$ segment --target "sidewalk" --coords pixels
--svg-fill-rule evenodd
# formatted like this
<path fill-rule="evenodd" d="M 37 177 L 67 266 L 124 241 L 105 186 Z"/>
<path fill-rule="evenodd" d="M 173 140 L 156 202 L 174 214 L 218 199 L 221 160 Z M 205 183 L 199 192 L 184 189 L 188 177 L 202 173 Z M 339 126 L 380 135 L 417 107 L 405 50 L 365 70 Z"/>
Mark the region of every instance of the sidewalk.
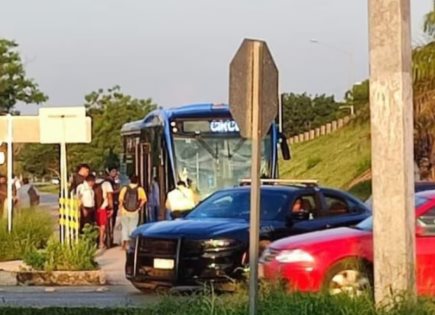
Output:
<path fill-rule="evenodd" d="M 115 247 L 104 252 L 96 257 L 96 260 L 100 267 L 101 271 L 103 271 L 106 277 L 107 285 L 126 286 L 132 287 L 130 283 L 125 278 L 124 269 L 126 256 L 124 251 L 119 247 Z M 22 261 L 16 261 L 0 262 L 0 271 L 4 270 L 3 271 L 11 273 L 19 271 Z"/>
<path fill-rule="evenodd" d="M 130 281 L 126 280 L 124 271 L 126 259 L 125 251 L 121 250 L 121 247 L 114 247 L 103 252 L 103 254 L 96 257 L 96 260 L 100 267 L 105 273 L 109 285 L 124 285 L 131 286 Z"/>

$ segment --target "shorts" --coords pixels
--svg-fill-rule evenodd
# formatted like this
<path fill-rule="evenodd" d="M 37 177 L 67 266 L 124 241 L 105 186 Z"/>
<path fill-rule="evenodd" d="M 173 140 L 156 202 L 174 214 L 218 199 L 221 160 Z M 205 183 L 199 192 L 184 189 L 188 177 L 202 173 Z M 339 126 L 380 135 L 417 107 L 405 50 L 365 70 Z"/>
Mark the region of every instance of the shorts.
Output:
<path fill-rule="evenodd" d="M 107 226 L 108 222 L 108 217 L 109 219 L 108 212 L 106 209 L 98 209 L 96 215 L 96 221 L 98 226 Z"/>

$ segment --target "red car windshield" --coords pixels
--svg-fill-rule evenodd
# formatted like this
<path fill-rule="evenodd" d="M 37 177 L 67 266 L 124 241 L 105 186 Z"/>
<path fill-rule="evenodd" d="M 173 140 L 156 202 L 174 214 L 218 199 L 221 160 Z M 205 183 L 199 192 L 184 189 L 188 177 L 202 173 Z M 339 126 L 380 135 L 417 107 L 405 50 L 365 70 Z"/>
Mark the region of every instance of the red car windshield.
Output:
<path fill-rule="evenodd" d="M 358 229 L 366 231 L 372 231 L 373 229 L 373 218 L 371 215 L 370 217 L 358 224 L 356 227 Z M 417 208 L 424 204 L 429 199 L 419 196 L 415 196 L 415 208 Z"/>

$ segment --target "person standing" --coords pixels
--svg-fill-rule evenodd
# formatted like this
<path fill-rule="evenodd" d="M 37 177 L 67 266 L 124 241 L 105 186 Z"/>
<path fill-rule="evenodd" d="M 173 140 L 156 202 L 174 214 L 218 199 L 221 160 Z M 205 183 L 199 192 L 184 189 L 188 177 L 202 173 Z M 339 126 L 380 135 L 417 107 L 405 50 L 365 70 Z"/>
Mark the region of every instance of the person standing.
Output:
<path fill-rule="evenodd" d="M 79 198 L 81 215 L 80 220 L 80 231 L 83 231 L 83 227 L 87 224 L 93 225 L 95 221 L 95 194 L 93 188 L 96 180 L 95 176 L 91 174 L 92 175 L 88 175 L 83 183 L 77 186 L 76 191 L 78 200 Z"/>
<path fill-rule="evenodd" d="M 1 214 L 0 218 L 6 218 L 7 214 L 7 202 L 6 204 L 7 196 L 7 180 L 6 176 L 2 175 L 0 175 L 0 202 Z"/>
<path fill-rule="evenodd" d="M 39 205 L 39 195 L 38 191 L 30 182 L 28 178 L 23 178 L 22 184 L 20 187 L 17 191 L 17 204 L 18 208 L 23 209 L 34 207 L 38 205 Z"/>
<path fill-rule="evenodd" d="M 159 188 L 158 181 L 156 177 L 154 177 L 151 183 L 150 188 L 150 193 L 148 205 L 148 214 L 149 222 L 154 222 L 158 221 L 160 204 L 160 193 Z"/>
<path fill-rule="evenodd" d="M 181 180 L 177 182 L 177 187 L 168 193 L 166 204 L 166 208 L 171 218 L 173 219 L 185 217 L 195 206 L 194 197 L 192 191 L 189 189 L 184 181 Z"/>
<path fill-rule="evenodd" d="M 112 221 L 112 226 L 115 226 L 116 222 L 116 217 L 118 212 L 119 206 L 119 197 L 120 189 L 118 177 L 119 177 L 119 172 L 117 167 L 111 167 L 106 171 L 107 175 L 105 179 L 108 183 L 109 182 L 112 188 L 113 212 L 111 219 Z"/>
<path fill-rule="evenodd" d="M 70 195 L 71 193 L 76 194 L 77 192 L 77 187 L 83 183 L 84 183 L 87 177 L 89 176 L 90 172 L 90 168 L 88 164 L 81 164 L 77 167 L 75 175 L 74 173 L 70 184 L 69 191 Z"/>
<path fill-rule="evenodd" d="M 104 250 L 105 246 L 105 242 L 107 234 L 107 227 L 109 222 L 113 214 L 113 192 L 112 185 L 106 180 L 101 180 L 103 181 L 94 185 L 95 204 L 96 214 L 96 222 L 99 229 L 99 248 Z"/>
<path fill-rule="evenodd" d="M 139 177 L 133 174 L 130 178 L 130 183 L 126 186 L 121 189 L 119 197 L 119 209 L 118 216 L 121 216 L 122 234 L 122 249 L 126 250 L 130 235 L 138 225 L 141 212 L 147 201 L 146 194 L 144 190 L 139 184 Z"/>

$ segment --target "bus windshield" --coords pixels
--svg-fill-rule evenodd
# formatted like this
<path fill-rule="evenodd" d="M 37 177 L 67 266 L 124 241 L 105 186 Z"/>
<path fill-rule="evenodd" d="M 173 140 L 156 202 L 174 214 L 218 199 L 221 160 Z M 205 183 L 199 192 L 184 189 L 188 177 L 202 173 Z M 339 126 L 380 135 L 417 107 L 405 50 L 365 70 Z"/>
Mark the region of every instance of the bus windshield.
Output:
<path fill-rule="evenodd" d="M 236 136 L 224 135 L 206 135 L 186 136 L 178 134 L 173 137 L 175 153 L 174 151 L 177 172 L 180 177 L 184 175 L 193 181 L 194 189 L 202 199 L 220 188 L 230 186 L 238 185 L 241 179 L 250 177 L 251 159 L 251 141 Z M 262 160 L 261 163 L 261 175 L 270 175 L 268 169 L 270 157 L 270 135 L 263 140 L 261 151 Z"/>

